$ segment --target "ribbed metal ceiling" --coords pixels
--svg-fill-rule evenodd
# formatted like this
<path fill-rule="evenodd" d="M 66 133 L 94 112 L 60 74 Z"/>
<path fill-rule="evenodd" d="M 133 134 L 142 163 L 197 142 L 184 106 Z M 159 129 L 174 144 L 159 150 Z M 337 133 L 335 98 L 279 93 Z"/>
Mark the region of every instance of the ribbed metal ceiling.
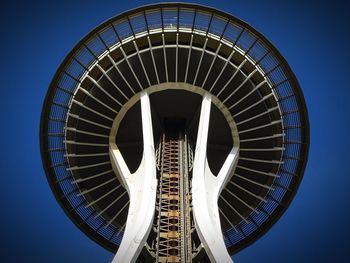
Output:
<path fill-rule="evenodd" d="M 108 153 L 108 140 L 113 121 L 121 108 L 132 96 L 152 86 L 164 83 L 186 83 L 208 91 L 226 106 L 237 125 L 240 142 L 240 157 L 234 175 L 223 191 L 219 199 L 221 222 L 227 247 L 232 254 L 248 245 L 268 230 L 287 208 L 296 191 L 302 177 L 307 158 L 309 137 L 307 113 L 302 94 L 294 74 L 278 51 L 258 32 L 237 18 L 213 9 L 197 5 L 171 3 L 142 7 L 114 17 L 91 32 L 69 53 L 58 70 L 50 86 L 43 108 L 41 124 L 41 144 L 42 158 L 49 182 L 57 199 L 71 219 L 89 236 L 108 249 L 116 251 L 123 235 L 128 208 L 128 194 L 120 184 L 112 169 Z M 137 103 L 127 114 L 117 136 L 117 141 L 128 161 L 129 168 L 135 167 L 142 152 L 140 117 L 140 107 Z M 182 110 L 189 111 L 183 117 L 196 123 L 196 110 L 200 104 L 200 97 L 183 93 L 177 97 L 165 92 L 151 94 L 152 114 L 164 117 L 171 112 L 167 107 L 171 101 L 178 100 Z M 220 121 L 220 111 L 214 108 L 209 134 L 209 161 L 215 171 L 230 148 L 231 139 L 224 135 L 227 128 Z"/>

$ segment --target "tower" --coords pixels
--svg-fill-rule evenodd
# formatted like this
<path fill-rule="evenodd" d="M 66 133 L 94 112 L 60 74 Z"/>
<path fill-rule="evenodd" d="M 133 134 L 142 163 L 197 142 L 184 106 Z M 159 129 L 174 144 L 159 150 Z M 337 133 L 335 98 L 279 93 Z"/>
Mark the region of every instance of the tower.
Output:
<path fill-rule="evenodd" d="M 79 42 L 62 63 L 52 81 L 43 107 L 41 125 L 41 149 L 43 162 L 49 183 L 58 201 L 75 224 L 91 238 L 117 255 L 113 262 L 207 262 L 231 262 L 230 255 L 249 245 L 266 232 L 283 213 L 291 201 L 301 180 L 307 159 L 309 136 L 307 111 L 299 84 L 284 58 L 266 38 L 247 24 L 228 14 L 214 9 L 197 5 L 178 3 L 168 3 L 141 7 L 121 14 L 100 25 Z"/>

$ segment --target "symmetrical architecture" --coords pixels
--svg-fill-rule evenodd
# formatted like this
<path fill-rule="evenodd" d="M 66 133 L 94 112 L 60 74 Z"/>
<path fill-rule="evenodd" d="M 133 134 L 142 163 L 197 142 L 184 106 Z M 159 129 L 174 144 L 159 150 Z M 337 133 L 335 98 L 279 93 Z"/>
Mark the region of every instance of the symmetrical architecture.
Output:
<path fill-rule="evenodd" d="M 167 3 L 141 7 L 124 13 L 109 20 L 96 28 L 80 41 L 63 61 L 52 81 L 43 106 L 40 135 L 42 159 L 49 183 L 60 205 L 75 224 L 91 238 L 115 254 L 114 262 L 232 262 L 231 256 L 259 238 L 278 220 L 290 203 L 302 178 L 307 159 L 309 138 L 308 116 L 302 93 L 294 75 L 284 58 L 268 40 L 249 25 L 226 13 L 203 6 L 180 3 Z"/>

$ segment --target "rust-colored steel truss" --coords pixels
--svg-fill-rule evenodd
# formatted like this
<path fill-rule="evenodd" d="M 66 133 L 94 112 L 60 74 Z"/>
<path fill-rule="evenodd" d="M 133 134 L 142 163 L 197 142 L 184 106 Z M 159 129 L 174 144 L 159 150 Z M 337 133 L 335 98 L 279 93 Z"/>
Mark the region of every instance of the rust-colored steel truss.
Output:
<path fill-rule="evenodd" d="M 190 191 L 189 193 L 187 142 L 185 138 L 180 137 L 171 137 L 163 134 L 160 146 L 160 171 L 159 190 L 158 207 L 159 209 L 157 226 L 158 234 L 156 246 L 157 256 L 157 262 L 191 262 L 192 253 L 191 240 Z"/>

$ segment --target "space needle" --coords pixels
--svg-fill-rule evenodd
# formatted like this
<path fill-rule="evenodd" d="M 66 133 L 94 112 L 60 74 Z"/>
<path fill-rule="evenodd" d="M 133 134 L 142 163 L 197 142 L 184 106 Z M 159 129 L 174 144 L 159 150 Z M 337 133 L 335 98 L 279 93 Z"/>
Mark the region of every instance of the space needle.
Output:
<path fill-rule="evenodd" d="M 41 118 L 40 136 L 42 160 L 49 184 L 58 202 L 75 225 L 97 243 L 116 254 L 112 262 L 232 262 L 232 255 L 250 245 L 267 232 L 286 210 L 295 195 L 302 178 L 307 161 L 309 142 L 309 127 L 307 111 L 301 88 L 289 65 L 279 52 L 264 36 L 249 25 L 230 14 L 211 8 L 195 4 L 175 3 L 163 3 L 144 6 L 128 11 L 114 17 L 95 28 L 70 51 L 58 69 L 49 87 L 44 103 Z"/>

